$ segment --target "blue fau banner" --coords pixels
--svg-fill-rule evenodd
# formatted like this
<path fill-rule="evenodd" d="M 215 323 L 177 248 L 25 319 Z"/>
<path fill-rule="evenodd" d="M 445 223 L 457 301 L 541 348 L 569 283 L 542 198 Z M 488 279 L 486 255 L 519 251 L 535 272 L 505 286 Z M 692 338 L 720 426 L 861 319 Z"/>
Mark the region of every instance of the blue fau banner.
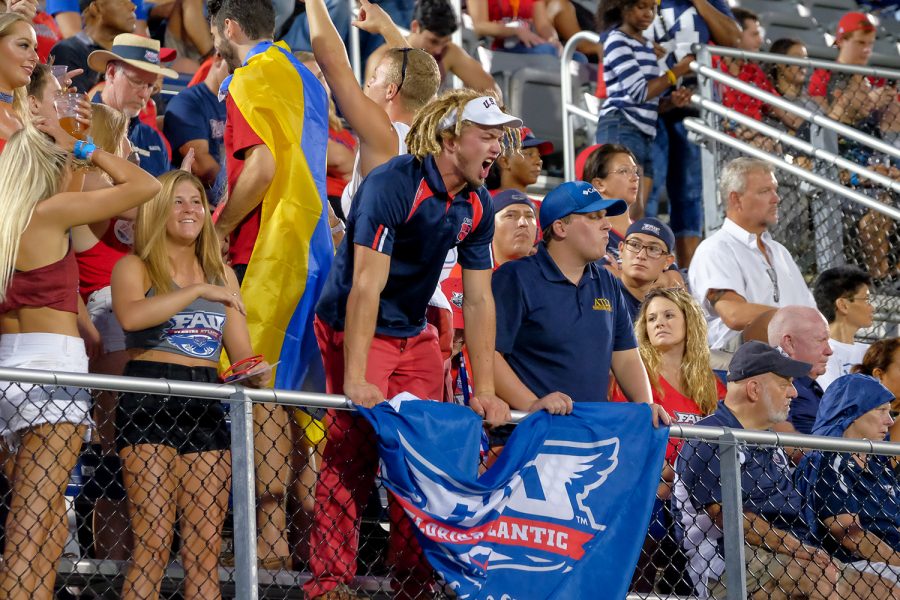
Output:
<path fill-rule="evenodd" d="M 624 599 L 647 531 L 668 438 L 668 428 L 653 429 L 649 406 L 620 403 L 577 404 L 570 416 L 553 416 L 541 410 L 519 424 L 495 464 L 484 475 L 478 476 L 481 419 L 465 406 L 399 398 L 371 409 L 358 409 L 372 424 L 378 436 L 382 479 L 416 525 L 423 550 L 429 561 L 461 599 L 514 600 L 602 598 Z"/>

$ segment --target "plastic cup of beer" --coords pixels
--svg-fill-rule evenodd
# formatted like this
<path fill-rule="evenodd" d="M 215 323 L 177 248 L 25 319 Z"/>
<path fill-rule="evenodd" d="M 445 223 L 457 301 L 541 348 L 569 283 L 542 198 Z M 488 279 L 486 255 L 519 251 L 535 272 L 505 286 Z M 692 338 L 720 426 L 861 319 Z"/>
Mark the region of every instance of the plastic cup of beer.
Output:
<path fill-rule="evenodd" d="M 77 139 L 82 140 L 86 139 L 87 132 L 87 128 L 77 120 L 77 112 L 80 101 L 86 96 L 81 93 L 63 93 L 54 100 L 54 104 L 58 115 L 60 125 L 64 130 Z"/>
<path fill-rule="evenodd" d="M 64 65 L 52 65 L 50 68 L 53 77 L 59 82 L 60 86 L 63 90 L 66 90 L 67 75 L 68 71 L 68 67 Z"/>

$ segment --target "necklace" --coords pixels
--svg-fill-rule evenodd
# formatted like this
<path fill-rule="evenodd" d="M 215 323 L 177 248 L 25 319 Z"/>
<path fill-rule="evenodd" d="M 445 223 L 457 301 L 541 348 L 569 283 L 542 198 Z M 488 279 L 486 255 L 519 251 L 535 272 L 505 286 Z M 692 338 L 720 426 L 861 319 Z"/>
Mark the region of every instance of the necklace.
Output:
<path fill-rule="evenodd" d="M 14 95 L 12 94 L 8 94 L 4 92 L 0 92 L 0 102 L 8 104 L 12 104 L 14 100 Z"/>

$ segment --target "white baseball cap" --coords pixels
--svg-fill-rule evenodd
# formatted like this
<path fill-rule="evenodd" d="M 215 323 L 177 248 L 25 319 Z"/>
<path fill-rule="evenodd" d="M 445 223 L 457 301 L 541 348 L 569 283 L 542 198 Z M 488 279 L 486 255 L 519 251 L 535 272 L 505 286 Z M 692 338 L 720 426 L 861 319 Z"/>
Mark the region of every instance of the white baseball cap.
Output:
<path fill-rule="evenodd" d="M 484 96 L 466 102 L 462 115 L 462 120 L 471 122 L 478 125 L 493 127 L 506 127 L 517 128 L 522 126 L 522 120 L 501 110 L 493 96 Z M 453 108 L 441 122 L 441 130 L 454 128 L 458 112 Z"/>

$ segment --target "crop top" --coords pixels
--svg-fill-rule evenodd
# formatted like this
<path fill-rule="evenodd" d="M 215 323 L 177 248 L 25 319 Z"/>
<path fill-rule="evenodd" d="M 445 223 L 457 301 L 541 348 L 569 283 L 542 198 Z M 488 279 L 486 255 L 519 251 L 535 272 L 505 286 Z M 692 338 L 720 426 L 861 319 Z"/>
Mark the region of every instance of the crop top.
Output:
<path fill-rule="evenodd" d="M 78 267 L 72 247 L 60 261 L 27 271 L 16 270 L 6 291 L 6 299 L 0 306 L 0 314 L 26 307 L 39 308 L 45 307 L 78 314 L 78 292 L 79 280 Z"/>
<path fill-rule="evenodd" d="M 158 325 L 143 330 L 126 332 L 126 348 L 131 349 L 156 350 L 218 362 L 221 351 L 223 333 L 226 315 L 223 303 L 210 301 L 199 297 L 167 321 Z M 155 296 L 155 288 L 150 288 L 145 297 Z"/>

